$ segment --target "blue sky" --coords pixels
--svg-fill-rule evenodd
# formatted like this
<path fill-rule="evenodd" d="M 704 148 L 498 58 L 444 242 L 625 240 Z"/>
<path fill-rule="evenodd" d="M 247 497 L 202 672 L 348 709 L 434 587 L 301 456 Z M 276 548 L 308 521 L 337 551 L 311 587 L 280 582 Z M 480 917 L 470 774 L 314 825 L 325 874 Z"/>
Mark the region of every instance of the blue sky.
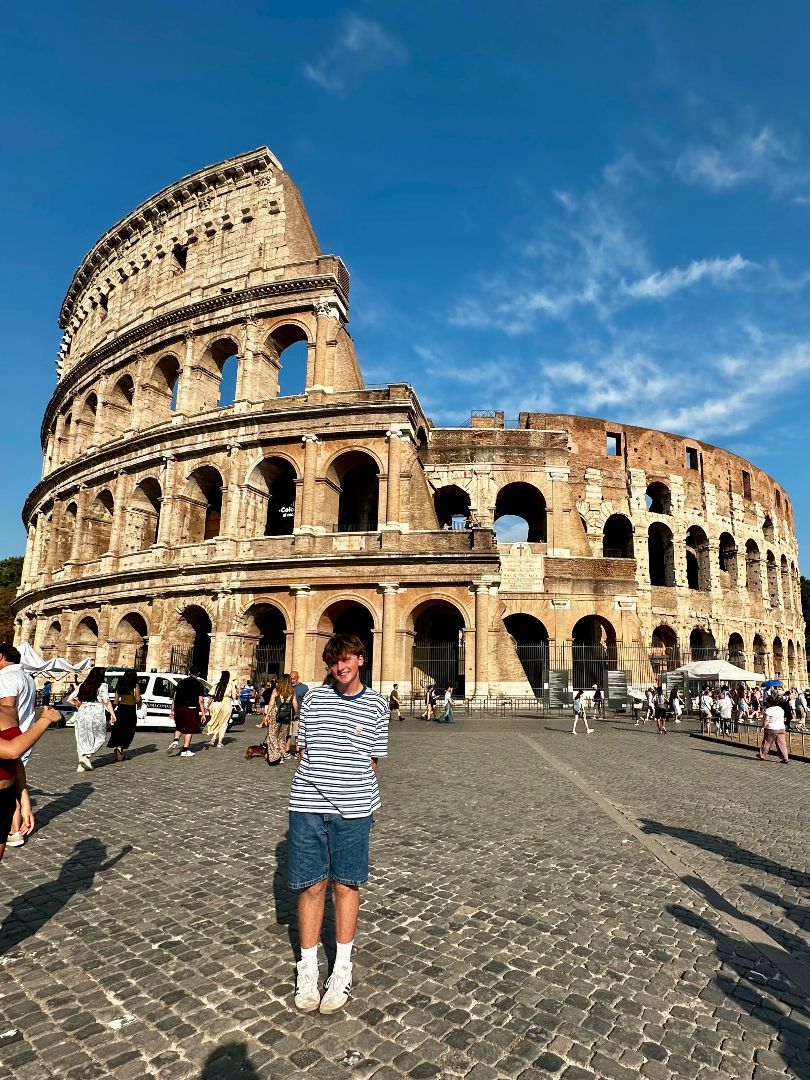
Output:
<path fill-rule="evenodd" d="M 0 264 L 5 408 L 0 437 L 6 465 L 0 523 L 0 557 L 24 550 L 20 506 L 40 474 L 39 424 L 54 384 L 58 310 L 74 269 L 99 235 L 138 203 L 189 171 L 262 144 L 268 144 L 300 187 L 322 249 L 340 254 L 353 274 L 351 324 L 367 382 L 411 381 L 436 424 L 461 424 L 473 409 L 570 411 L 673 430 L 735 450 L 774 475 L 793 498 L 800 544 L 810 543 L 810 491 L 805 454 L 810 380 L 810 133 L 807 109 L 810 15 L 800 2 L 677 2 L 419 2 L 310 3 L 300 15 L 284 3 L 142 2 L 133 7 L 83 0 L 68 5 L 47 1 L 5 11 L 0 71 L 3 147 L 4 258 Z"/>

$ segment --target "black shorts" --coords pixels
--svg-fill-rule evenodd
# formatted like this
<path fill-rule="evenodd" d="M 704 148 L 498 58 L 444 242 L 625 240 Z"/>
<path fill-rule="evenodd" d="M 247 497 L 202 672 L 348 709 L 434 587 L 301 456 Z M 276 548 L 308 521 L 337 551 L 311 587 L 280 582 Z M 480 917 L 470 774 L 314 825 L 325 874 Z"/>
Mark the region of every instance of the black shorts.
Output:
<path fill-rule="evenodd" d="M 656 720 L 666 720 L 667 716 L 667 712 L 665 708 L 655 707 L 654 714 Z"/>
<path fill-rule="evenodd" d="M 9 788 L 0 789 L 0 845 L 4 845 L 9 834 L 16 806 L 16 784 L 12 784 Z"/>

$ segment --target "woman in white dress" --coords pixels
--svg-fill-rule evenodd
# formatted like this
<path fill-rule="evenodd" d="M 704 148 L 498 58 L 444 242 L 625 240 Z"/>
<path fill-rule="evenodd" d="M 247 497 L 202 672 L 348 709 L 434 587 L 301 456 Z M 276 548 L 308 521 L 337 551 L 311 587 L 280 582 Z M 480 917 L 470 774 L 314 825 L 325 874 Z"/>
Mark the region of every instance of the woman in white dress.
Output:
<path fill-rule="evenodd" d="M 115 724 L 115 716 L 108 687 L 105 681 L 105 668 L 93 667 L 82 684 L 68 699 L 68 703 L 73 705 L 77 710 L 75 720 L 75 735 L 78 758 L 77 772 L 89 771 L 93 769 L 91 758 L 106 742 L 107 716 Z"/>

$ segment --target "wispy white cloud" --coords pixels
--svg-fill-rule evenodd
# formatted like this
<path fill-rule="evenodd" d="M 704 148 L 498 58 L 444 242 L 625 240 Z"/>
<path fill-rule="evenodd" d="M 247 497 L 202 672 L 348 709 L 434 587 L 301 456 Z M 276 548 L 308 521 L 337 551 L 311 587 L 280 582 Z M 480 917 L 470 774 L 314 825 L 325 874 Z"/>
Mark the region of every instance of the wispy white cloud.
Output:
<path fill-rule="evenodd" d="M 656 272 L 638 280 L 622 286 L 625 295 L 640 299 L 661 299 L 706 280 L 716 284 L 727 282 L 753 264 L 738 254 L 726 259 L 707 259 L 692 261 L 686 269 L 673 268 L 664 272 Z"/>
<path fill-rule="evenodd" d="M 340 35 L 331 47 L 327 49 L 319 59 L 303 66 L 304 75 L 334 96 L 343 97 L 370 71 L 401 65 L 407 60 L 407 52 L 403 45 L 383 28 L 379 23 L 350 13 L 345 19 Z"/>
<path fill-rule="evenodd" d="M 678 175 L 689 183 L 696 184 L 717 192 L 728 191 L 748 184 L 761 183 L 778 193 L 793 192 L 802 187 L 807 187 L 810 177 L 797 152 L 787 139 L 766 125 L 754 130 L 734 133 L 720 132 L 713 140 L 686 147 L 676 159 L 675 168 Z M 803 201 L 807 196 L 797 195 L 798 200 Z"/>

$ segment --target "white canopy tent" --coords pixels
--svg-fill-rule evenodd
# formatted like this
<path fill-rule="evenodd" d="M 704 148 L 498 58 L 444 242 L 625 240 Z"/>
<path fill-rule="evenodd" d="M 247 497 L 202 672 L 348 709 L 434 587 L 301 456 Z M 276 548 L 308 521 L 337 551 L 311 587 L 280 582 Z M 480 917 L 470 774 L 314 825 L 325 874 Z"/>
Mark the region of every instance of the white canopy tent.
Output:
<path fill-rule="evenodd" d="M 736 682 L 747 682 L 760 683 L 765 681 L 767 677 L 761 673 L 747 671 L 725 660 L 706 660 L 689 663 L 676 669 L 670 674 L 681 674 L 686 678 L 698 681 L 714 681 L 723 683 Z"/>
<path fill-rule="evenodd" d="M 70 664 L 67 660 L 58 657 L 47 661 L 37 654 L 29 644 L 25 643 L 20 647 L 21 665 L 25 671 L 33 676 L 46 675 L 57 678 L 72 674 L 76 675 L 89 670 L 92 666 L 92 662 L 89 658 L 75 665 Z"/>

